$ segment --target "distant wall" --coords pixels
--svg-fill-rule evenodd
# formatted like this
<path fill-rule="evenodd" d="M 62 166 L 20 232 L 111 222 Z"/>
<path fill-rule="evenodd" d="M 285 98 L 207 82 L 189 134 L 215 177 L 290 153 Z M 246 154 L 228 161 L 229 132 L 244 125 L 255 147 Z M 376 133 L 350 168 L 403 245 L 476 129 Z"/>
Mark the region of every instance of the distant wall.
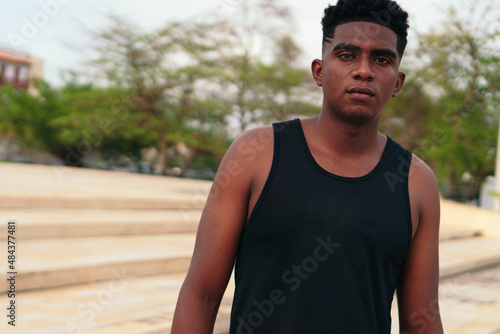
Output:
<path fill-rule="evenodd" d="M 469 228 L 475 229 L 481 231 L 484 236 L 500 238 L 500 213 L 468 205 L 446 200 L 441 200 L 441 224 L 449 226 Z"/>

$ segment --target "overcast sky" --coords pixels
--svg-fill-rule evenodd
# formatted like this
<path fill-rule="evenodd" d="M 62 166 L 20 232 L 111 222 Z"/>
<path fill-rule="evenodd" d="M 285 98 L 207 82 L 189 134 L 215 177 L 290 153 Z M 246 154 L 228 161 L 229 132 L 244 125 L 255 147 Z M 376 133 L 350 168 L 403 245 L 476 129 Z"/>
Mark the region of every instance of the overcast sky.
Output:
<path fill-rule="evenodd" d="M 46 80 L 54 84 L 60 84 L 59 69 L 76 68 L 78 64 L 88 57 L 89 29 L 98 30 L 106 24 L 106 14 L 111 13 L 125 16 L 146 30 L 154 29 L 163 26 L 167 21 L 182 20 L 209 12 L 213 15 L 230 15 L 233 7 L 243 0 L 147 0 L 134 1 L 126 0 L 25 0 L 9 1 L 3 0 L 0 6 L 0 47 L 19 50 L 43 59 L 45 63 L 44 75 Z M 284 2 L 292 9 L 296 25 L 294 29 L 297 41 L 304 51 L 305 66 L 309 66 L 309 61 L 317 57 L 320 51 L 321 29 L 320 23 L 323 11 L 328 4 L 337 1 L 311 0 L 289 0 Z M 443 21 L 445 8 L 458 1 L 448 0 L 399 0 L 400 5 L 410 13 L 410 42 L 415 31 L 425 32 L 432 26 L 438 26 Z"/>

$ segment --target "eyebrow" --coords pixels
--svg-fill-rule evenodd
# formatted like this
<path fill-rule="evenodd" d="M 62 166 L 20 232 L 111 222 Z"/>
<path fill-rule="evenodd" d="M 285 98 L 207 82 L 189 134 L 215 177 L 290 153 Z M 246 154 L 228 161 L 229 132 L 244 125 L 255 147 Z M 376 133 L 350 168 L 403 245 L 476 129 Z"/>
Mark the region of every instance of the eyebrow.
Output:
<path fill-rule="evenodd" d="M 389 49 L 375 49 L 373 52 L 374 54 L 384 56 L 392 57 L 393 59 L 397 59 L 397 55 L 396 54 L 393 50 Z"/>
<path fill-rule="evenodd" d="M 357 46 L 347 43 L 342 43 L 337 45 L 333 48 L 332 52 L 334 52 L 338 50 L 345 50 L 355 52 L 360 52 L 361 50 L 361 48 Z"/>
<path fill-rule="evenodd" d="M 361 48 L 355 45 L 347 43 L 340 43 L 333 48 L 332 52 L 334 52 L 339 50 L 343 50 L 360 53 L 361 49 Z M 373 54 L 381 56 L 386 56 L 394 58 L 392 59 L 397 59 L 397 55 L 396 54 L 393 50 L 389 49 L 374 49 L 372 52 Z"/>

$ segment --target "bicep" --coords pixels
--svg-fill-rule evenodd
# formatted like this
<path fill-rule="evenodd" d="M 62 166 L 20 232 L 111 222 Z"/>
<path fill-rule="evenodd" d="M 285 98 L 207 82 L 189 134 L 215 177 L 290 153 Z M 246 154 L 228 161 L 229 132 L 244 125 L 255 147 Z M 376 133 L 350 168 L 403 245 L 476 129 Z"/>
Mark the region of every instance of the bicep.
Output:
<path fill-rule="evenodd" d="M 256 133 L 249 133 L 236 140 L 223 158 L 208 196 L 201 218 L 197 234 L 194 252 L 187 278 L 185 282 L 212 300 L 219 300 L 222 296 L 232 271 L 241 235 L 247 216 L 250 197 L 250 192 L 254 178 L 260 162 L 257 158 L 249 162 L 244 153 L 245 151 L 240 149 L 242 145 L 252 141 L 252 137 Z"/>
<path fill-rule="evenodd" d="M 412 205 L 416 205 L 418 221 L 418 225 L 409 250 L 402 268 L 398 290 L 399 315 L 401 328 L 410 333 L 424 332 L 429 333 L 441 333 L 439 329 L 441 325 L 438 300 L 439 268 L 439 237 L 440 201 L 435 178 L 429 167 L 422 163 L 418 164 L 418 157 L 417 164 L 411 167 L 409 185 Z"/>
<path fill-rule="evenodd" d="M 186 280 L 203 290 L 217 292 L 221 295 L 229 278 L 233 265 L 239 238 L 246 215 L 246 203 L 248 199 L 247 190 L 243 180 L 232 180 L 225 184 L 220 176 L 225 169 L 221 168 L 218 172 L 211 189 L 200 220 L 191 265 Z"/>

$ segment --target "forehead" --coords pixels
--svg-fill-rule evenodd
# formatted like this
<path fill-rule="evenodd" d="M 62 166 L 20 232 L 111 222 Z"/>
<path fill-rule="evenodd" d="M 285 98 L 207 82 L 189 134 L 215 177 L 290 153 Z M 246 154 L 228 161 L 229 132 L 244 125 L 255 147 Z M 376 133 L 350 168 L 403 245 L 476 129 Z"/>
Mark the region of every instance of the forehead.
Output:
<path fill-rule="evenodd" d="M 339 25 L 335 28 L 332 46 L 342 43 L 348 43 L 357 45 L 363 47 L 385 48 L 390 49 L 397 50 L 397 34 L 388 28 L 378 24 L 369 22 L 351 22 Z"/>

